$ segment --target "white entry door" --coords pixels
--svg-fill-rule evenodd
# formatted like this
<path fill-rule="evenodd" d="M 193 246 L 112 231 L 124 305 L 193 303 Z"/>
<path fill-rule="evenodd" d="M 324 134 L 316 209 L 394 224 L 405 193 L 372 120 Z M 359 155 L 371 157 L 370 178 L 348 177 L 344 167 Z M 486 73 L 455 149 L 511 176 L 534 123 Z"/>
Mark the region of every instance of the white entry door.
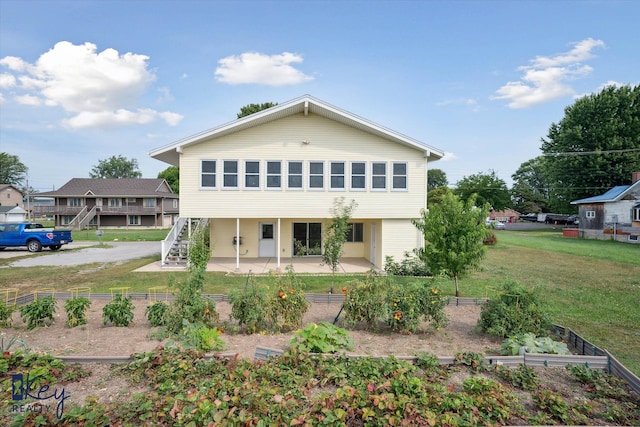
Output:
<path fill-rule="evenodd" d="M 274 234 L 275 228 L 274 223 L 260 223 L 259 238 L 259 257 L 275 257 L 275 241 Z"/>

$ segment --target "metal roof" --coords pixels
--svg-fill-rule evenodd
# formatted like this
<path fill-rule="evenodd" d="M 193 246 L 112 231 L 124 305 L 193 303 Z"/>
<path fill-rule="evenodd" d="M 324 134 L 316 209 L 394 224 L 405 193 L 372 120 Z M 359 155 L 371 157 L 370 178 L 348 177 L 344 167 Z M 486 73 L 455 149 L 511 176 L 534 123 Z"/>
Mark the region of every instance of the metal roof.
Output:
<path fill-rule="evenodd" d="M 636 187 L 640 188 L 640 181 L 636 181 L 636 182 L 630 185 L 622 186 L 616 186 L 601 195 L 595 196 L 574 201 L 570 204 L 600 203 L 609 202 L 614 202 L 619 200 L 627 194 L 634 188 Z"/>
<path fill-rule="evenodd" d="M 183 147 L 199 143 L 207 139 L 220 137 L 293 115 L 302 113 L 307 114 L 316 114 L 329 119 L 400 144 L 408 146 L 424 152 L 430 160 L 438 160 L 444 156 L 444 152 L 405 135 L 379 125 L 308 95 L 300 97 L 236 120 L 182 139 L 168 145 L 150 151 L 149 156 L 175 166 L 179 166 L 179 153 Z"/>

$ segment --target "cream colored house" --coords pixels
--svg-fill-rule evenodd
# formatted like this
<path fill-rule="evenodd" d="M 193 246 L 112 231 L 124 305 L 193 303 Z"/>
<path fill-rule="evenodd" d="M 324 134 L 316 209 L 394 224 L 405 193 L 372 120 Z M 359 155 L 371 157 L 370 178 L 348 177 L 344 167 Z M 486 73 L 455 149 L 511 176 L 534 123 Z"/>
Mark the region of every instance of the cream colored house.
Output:
<path fill-rule="evenodd" d="M 214 258 L 234 257 L 238 267 L 244 258 L 268 257 L 276 259 L 279 268 L 282 259 L 298 255 L 316 256 L 321 254 L 324 228 L 337 198 L 358 203 L 351 217 L 352 226 L 348 241 L 344 247 L 344 257 L 364 258 L 378 268 L 382 268 L 386 256 L 403 257 L 403 252 L 422 245 L 422 237 L 412 222 L 426 206 L 427 169 L 430 161 L 438 160 L 445 154 L 441 151 L 310 96 L 306 95 L 151 151 L 149 156 L 180 168 L 180 218 L 208 218 Z"/>

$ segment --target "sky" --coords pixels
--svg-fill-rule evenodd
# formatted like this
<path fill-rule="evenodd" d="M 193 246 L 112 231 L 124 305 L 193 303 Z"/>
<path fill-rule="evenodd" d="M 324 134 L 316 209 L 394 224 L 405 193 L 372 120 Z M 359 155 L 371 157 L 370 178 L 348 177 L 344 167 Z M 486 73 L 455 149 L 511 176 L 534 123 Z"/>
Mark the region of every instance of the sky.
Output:
<path fill-rule="evenodd" d="M 445 158 L 429 165 L 444 171 L 451 186 L 469 175 L 494 172 L 511 187 L 512 177 L 521 164 L 540 155 L 541 140 L 579 97 L 599 92 L 607 85 L 640 85 L 640 1 L 549 1 L 435 1 L 338 1 L 74 0 L 70 1 L 0 0 L 0 151 L 15 155 L 28 167 L 29 186 L 40 192 L 59 188 L 72 178 L 86 178 L 98 163 L 115 155 L 137 160 L 143 178 L 154 178 L 169 165 L 149 157 L 149 151 L 234 120 L 243 105 L 268 102 L 282 103 L 306 94 L 446 152 Z"/>

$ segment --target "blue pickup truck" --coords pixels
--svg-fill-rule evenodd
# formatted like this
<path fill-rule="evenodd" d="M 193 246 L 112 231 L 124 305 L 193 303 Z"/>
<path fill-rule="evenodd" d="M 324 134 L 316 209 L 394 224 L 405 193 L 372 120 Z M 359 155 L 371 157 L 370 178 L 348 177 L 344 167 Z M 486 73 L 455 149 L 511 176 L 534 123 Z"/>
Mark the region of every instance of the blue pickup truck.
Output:
<path fill-rule="evenodd" d="M 58 250 L 65 244 L 72 242 L 71 230 L 54 230 L 54 228 L 45 228 L 42 224 L 36 223 L 25 222 L 21 223 L 0 223 L 0 251 L 8 247 L 21 247 L 26 246 L 29 252 L 40 252 L 43 247 L 47 247 L 51 250 Z"/>

